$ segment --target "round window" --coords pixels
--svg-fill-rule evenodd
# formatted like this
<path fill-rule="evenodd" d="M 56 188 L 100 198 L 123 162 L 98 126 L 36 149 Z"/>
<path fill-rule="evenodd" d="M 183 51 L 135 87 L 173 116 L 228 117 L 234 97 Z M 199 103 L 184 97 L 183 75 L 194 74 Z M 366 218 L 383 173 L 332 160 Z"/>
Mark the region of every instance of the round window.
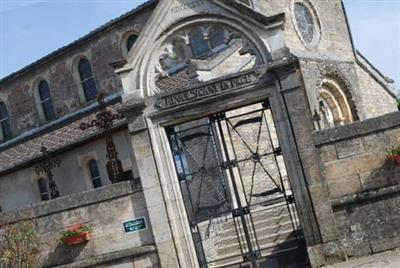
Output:
<path fill-rule="evenodd" d="M 301 2 L 295 2 L 293 11 L 294 13 L 294 17 L 296 29 L 301 39 L 306 45 L 310 45 L 315 44 L 318 40 L 319 33 L 318 30 L 316 20 L 316 16 L 313 16 L 313 13 L 307 5 Z"/>

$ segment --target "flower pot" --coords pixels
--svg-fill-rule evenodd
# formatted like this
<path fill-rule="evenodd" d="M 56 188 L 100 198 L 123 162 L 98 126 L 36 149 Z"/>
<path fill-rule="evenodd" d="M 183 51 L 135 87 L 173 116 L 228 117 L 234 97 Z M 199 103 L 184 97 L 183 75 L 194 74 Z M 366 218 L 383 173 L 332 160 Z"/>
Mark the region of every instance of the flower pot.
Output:
<path fill-rule="evenodd" d="M 388 158 L 395 163 L 395 164 L 400 165 L 400 155 L 389 155 Z"/>
<path fill-rule="evenodd" d="M 89 241 L 90 239 L 90 232 L 88 231 L 75 236 L 67 237 L 64 240 L 64 244 L 69 245 L 73 245 L 85 243 Z"/>
<path fill-rule="evenodd" d="M 398 165 L 400 165 L 400 155 L 396 155 L 393 157 L 393 161 Z"/>

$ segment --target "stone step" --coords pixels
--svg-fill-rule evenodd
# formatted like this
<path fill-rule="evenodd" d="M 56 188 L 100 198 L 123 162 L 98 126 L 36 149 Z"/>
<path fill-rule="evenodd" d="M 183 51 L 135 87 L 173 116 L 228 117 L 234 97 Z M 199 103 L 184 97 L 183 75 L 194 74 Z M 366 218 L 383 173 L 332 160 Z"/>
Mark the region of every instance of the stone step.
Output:
<path fill-rule="evenodd" d="M 290 215 L 282 215 L 281 217 L 273 218 L 274 219 L 268 218 L 266 218 L 262 220 L 260 219 L 257 221 L 253 220 L 253 225 L 254 229 L 258 230 L 268 228 L 274 229 L 274 226 L 278 226 L 282 225 L 287 222 L 291 223 L 291 219 Z M 227 224 L 224 225 L 224 232 L 223 236 L 237 235 L 236 234 L 236 228 L 233 222 L 232 221 L 229 225 Z"/>
<path fill-rule="evenodd" d="M 284 233 L 289 231 L 293 231 L 293 227 L 291 221 L 287 220 L 277 225 L 264 225 L 256 226 L 256 229 L 255 227 L 257 237 L 260 239 L 264 237 L 269 237 L 280 233 Z M 221 240 L 220 238 L 219 243 L 226 245 L 230 243 L 233 243 L 238 240 L 238 236 L 236 232 L 236 231 L 231 232 L 231 231 L 227 232 L 224 232 L 221 236 Z M 244 234 L 242 231 L 239 236 L 240 238 L 244 238 Z M 251 235 L 255 232 L 251 231 L 250 233 Z"/>
<path fill-rule="evenodd" d="M 270 244 L 266 247 L 260 250 L 261 255 L 261 259 L 264 259 L 271 258 L 277 255 L 283 254 L 287 254 L 291 255 L 295 254 L 299 250 L 296 238 L 291 239 L 279 244 Z M 243 260 L 242 256 L 237 254 L 233 254 L 221 255 L 219 256 L 218 260 L 209 264 L 209 267 L 215 268 L 230 267 L 228 268 L 239 267 L 247 267 L 242 264 Z M 240 262 L 240 266 L 235 266 L 235 264 L 239 264 Z M 288 268 L 291 266 L 284 266 Z M 263 261 L 259 260 L 257 261 Z"/>
<path fill-rule="evenodd" d="M 258 236 L 257 239 L 260 249 L 268 248 L 285 242 L 290 241 L 294 238 L 295 240 L 295 233 L 291 230 L 286 230 L 285 232 L 277 233 L 271 233 L 267 235 Z M 223 256 L 231 253 L 240 251 L 240 246 L 239 241 L 235 240 L 235 241 L 228 244 L 229 243 L 218 243 L 218 248 L 217 250 L 218 256 Z M 244 239 L 244 236 L 242 236 L 241 239 Z M 252 239 L 253 242 L 255 242 L 255 239 Z M 240 240 L 243 241 L 245 240 Z"/>

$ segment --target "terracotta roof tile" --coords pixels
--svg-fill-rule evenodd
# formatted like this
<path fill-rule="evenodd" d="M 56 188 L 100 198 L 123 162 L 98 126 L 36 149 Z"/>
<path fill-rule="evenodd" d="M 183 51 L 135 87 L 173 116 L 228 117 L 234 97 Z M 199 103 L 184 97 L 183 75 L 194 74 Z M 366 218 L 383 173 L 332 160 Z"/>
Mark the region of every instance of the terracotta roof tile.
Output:
<path fill-rule="evenodd" d="M 64 148 L 89 139 L 95 135 L 101 134 L 100 132 L 95 126 L 86 130 L 81 130 L 80 125 L 84 122 L 89 122 L 94 119 L 95 119 L 97 110 L 96 110 L 91 113 L 75 120 L 65 125 L 62 125 L 58 128 L 34 138 L 25 141 L 1 152 L 0 153 L 0 173 L 4 173 L 8 170 L 24 164 L 33 160 L 41 156 L 41 147 L 45 146 L 49 152 L 56 152 Z M 116 103 L 108 106 L 108 109 L 115 113 L 122 103 Z M 115 127 L 121 126 L 126 121 L 123 119 L 115 121 Z"/>

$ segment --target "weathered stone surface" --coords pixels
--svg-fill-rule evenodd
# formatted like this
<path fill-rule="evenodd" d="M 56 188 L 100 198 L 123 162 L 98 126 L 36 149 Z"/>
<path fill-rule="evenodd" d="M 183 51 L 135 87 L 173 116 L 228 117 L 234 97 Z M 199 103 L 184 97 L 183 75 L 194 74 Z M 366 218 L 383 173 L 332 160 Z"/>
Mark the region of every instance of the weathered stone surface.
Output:
<path fill-rule="evenodd" d="M 20 221 L 28 220 L 33 222 L 43 244 L 40 245 L 40 258 L 44 267 L 61 265 L 74 262 L 85 263 L 104 259 L 111 260 L 113 255 L 112 251 L 132 251 L 145 245 L 152 245 L 154 240 L 148 215 L 142 191 L 133 191 L 129 182 L 124 182 L 95 190 L 65 197 L 34 205 L 25 209 L 0 213 L 0 226 L 7 224 L 16 224 Z M 61 232 L 76 224 L 86 224 L 91 226 L 91 240 L 86 244 L 71 248 L 60 243 Z M 137 217 L 145 217 L 149 229 L 128 235 L 123 233 L 122 222 Z M 87 266 L 71 266 L 75 267 L 89 267 Z"/>

